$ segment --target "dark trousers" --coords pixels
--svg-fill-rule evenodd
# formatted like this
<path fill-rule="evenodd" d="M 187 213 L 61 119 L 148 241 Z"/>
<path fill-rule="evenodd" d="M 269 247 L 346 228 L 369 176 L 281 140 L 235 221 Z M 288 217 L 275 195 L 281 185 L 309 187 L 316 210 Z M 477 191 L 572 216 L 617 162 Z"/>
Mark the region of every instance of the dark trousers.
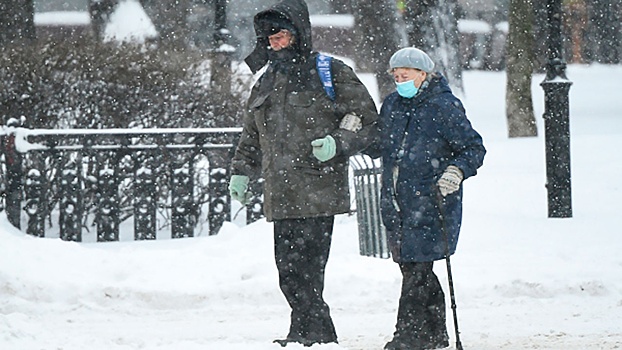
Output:
<path fill-rule="evenodd" d="M 336 342 L 337 337 L 328 306 L 323 299 L 325 269 L 331 245 L 334 217 L 327 217 L 278 220 L 274 221 L 274 236 L 275 258 L 279 276 L 280 288 L 291 308 L 291 321 L 290 330 L 287 338 L 307 343 L 325 343 Z"/>
<path fill-rule="evenodd" d="M 443 339 L 447 339 L 446 320 L 445 297 L 437 276 L 433 273 L 433 262 L 411 262 L 399 264 L 403 277 L 401 293 L 399 303 L 395 337 L 406 343 L 419 344 L 433 344 Z"/>

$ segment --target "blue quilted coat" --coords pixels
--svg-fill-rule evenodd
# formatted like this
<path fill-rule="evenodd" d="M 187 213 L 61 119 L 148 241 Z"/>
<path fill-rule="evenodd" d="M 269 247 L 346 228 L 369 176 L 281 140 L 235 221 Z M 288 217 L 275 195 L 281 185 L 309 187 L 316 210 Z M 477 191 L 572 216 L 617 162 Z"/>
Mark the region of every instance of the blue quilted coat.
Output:
<path fill-rule="evenodd" d="M 394 262 L 423 262 L 443 259 L 446 255 L 446 241 L 443 231 L 443 225 L 448 234 L 450 256 L 456 251 L 462 216 L 462 188 L 442 199 L 444 224 L 440 220 L 438 187 L 436 183 L 448 165 L 456 165 L 463 173 L 465 179 L 475 175 L 482 163 L 486 152 L 480 135 L 475 131 L 467 118 L 461 101 L 453 95 L 445 78 L 437 73 L 432 75 L 414 98 L 404 98 L 395 92 L 386 97 L 380 112 L 381 139 L 366 152 L 373 157 L 381 156 L 383 165 L 381 199 L 381 209 L 383 222 L 388 232 L 389 244 Z"/>

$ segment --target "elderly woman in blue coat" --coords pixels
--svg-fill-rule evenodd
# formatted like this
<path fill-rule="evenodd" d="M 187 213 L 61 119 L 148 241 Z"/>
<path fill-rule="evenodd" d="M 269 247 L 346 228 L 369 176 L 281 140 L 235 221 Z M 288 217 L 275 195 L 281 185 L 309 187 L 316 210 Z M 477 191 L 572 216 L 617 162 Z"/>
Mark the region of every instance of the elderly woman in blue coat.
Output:
<path fill-rule="evenodd" d="M 383 222 L 387 230 L 392 259 L 399 264 L 403 277 L 394 338 L 384 346 L 386 350 L 410 350 L 443 348 L 449 346 L 446 324 L 445 296 L 433 269 L 433 263 L 455 253 L 462 218 L 462 183 L 464 179 L 474 176 L 481 165 L 486 151 L 481 137 L 473 128 L 466 116 L 462 103 L 452 92 L 446 79 L 439 73 L 434 73 L 434 63 L 426 53 L 416 48 L 410 47 L 398 51 L 390 58 L 390 72 L 395 79 L 396 91 L 386 97 L 381 108 L 380 119 L 381 139 L 366 152 L 373 157 L 382 157 L 383 170 L 382 175 L 381 206 Z"/>

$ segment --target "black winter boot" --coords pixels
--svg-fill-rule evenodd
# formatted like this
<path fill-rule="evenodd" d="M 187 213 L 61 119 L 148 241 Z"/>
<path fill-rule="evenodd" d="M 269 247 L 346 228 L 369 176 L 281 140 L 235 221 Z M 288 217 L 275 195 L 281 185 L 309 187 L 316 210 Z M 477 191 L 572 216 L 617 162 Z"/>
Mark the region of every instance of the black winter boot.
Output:
<path fill-rule="evenodd" d="M 301 338 L 292 338 L 288 337 L 284 339 L 277 339 L 272 342 L 277 343 L 283 347 L 285 347 L 291 343 L 300 344 L 306 347 L 310 347 L 314 345 L 314 344 L 318 344 L 337 343 L 337 339 L 331 340 L 320 339 L 318 340 L 313 340 Z"/>
<path fill-rule="evenodd" d="M 272 342 L 278 344 L 284 347 L 292 343 L 296 344 L 300 344 L 306 347 L 310 347 L 314 344 L 305 339 L 300 338 L 294 339 L 296 338 L 288 338 L 290 337 L 283 339 L 276 339 Z"/>
<path fill-rule="evenodd" d="M 449 346 L 449 339 L 447 331 L 444 299 L 434 305 L 428 307 L 427 319 L 422 330 L 418 335 L 423 343 L 425 349 L 441 349 Z M 441 294 L 441 296 L 445 296 Z"/>
<path fill-rule="evenodd" d="M 449 347 L 449 338 L 447 332 L 443 333 L 445 334 L 437 335 L 431 338 L 429 343 L 427 344 L 425 348 L 426 350 L 437 349 L 441 349 Z"/>
<path fill-rule="evenodd" d="M 424 350 L 423 345 L 419 340 L 415 338 L 411 338 L 395 335 L 393 339 L 386 344 L 383 349 L 386 350 Z"/>

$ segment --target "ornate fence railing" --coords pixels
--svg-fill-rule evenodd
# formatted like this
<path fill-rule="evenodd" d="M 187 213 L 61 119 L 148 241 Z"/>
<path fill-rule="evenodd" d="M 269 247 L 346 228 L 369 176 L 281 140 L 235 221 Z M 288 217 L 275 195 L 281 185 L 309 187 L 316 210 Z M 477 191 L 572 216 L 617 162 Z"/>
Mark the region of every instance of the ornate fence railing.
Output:
<path fill-rule="evenodd" d="M 100 130 L 82 129 L 56 130 L 3 127 L 0 131 L 2 161 L 0 186 L 8 219 L 17 228 L 24 226 L 28 234 L 42 237 L 53 228 L 58 231 L 59 237 L 65 240 L 82 241 L 82 234 L 95 228 L 97 241 L 119 241 L 119 227 L 122 222 L 133 218 L 134 240 L 156 239 L 156 231 L 170 229 L 172 238 L 192 237 L 200 220 L 208 222 L 209 234 L 216 234 L 223 222 L 231 219 L 231 202 L 227 188 L 229 161 L 242 129 L 235 128 L 193 129 L 114 129 Z M 253 188 L 254 196 L 246 214 L 247 222 L 255 221 L 263 215 L 259 186 Z"/>
<path fill-rule="evenodd" d="M 391 257 L 387 242 L 387 233 L 381 219 L 380 202 L 380 195 L 382 170 L 380 160 L 373 160 L 367 156 L 357 155 L 350 158 L 350 165 L 353 171 L 354 186 L 359 236 L 359 246 L 361 255 L 385 258 Z"/>

